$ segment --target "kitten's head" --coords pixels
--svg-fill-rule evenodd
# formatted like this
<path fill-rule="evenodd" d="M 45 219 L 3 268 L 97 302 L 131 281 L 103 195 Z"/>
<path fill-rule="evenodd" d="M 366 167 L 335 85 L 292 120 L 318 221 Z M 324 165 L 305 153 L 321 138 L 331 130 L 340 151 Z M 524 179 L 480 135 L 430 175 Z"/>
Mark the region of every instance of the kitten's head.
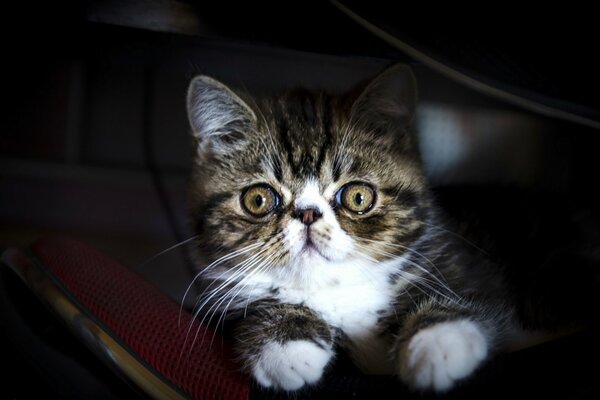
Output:
<path fill-rule="evenodd" d="M 188 112 L 197 148 L 191 194 L 192 214 L 202 248 L 211 261 L 224 256 L 232 265 L 244 260 L 246 269 L 259 268 L 263 270 L 305 273 L 316 268 L 327 268 L 327 264 L 358 260 L 382 260 L 400 255 L 422 234 L 423 220 L 428 208 L 428 196 L 411 127 L 416 101 L 415 81 L 409 67 L 397 66 L 385 71 L 354 94 L 338 97 L 301 91 L 290 92 L 278 98 L 256 100 L 244 99 L 222 83 L 205 76 L 195 77 L 188 90 Z"/>

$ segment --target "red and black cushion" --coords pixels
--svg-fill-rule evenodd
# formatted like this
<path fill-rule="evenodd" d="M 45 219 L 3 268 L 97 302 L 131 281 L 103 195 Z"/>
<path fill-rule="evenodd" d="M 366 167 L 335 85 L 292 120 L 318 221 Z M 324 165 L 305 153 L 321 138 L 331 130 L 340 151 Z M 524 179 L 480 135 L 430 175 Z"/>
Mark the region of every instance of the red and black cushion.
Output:
<path fill-rule="evenodd" d="M 160 398 L 229 399 L 246 399 L 249 395 L 248 379 L 233 362 L 230 350 L 222 340 L 213 340 L 214 331 L 199 325 L 193 316 L 159 290 L 113 259 L 95 249 L 76 240 L 63 237 L 50 237 L 38 241 L 32 245 L 32 255 L 28 256 L 16 250 L 7 250 L 3 256 L 3 261 L 11 266 L 37 295 L 45 303 L 66 322 L 74 333 L 107 362 L 151 396 Z"/>

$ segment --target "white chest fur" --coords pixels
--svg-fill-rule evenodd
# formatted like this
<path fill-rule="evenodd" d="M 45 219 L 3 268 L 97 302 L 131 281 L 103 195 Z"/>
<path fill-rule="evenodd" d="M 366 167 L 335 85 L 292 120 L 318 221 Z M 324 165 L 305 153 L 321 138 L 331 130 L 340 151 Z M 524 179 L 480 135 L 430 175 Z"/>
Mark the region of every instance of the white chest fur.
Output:
<path fill-rule="evenodd" d="M 330 325 L 341 330 L 349 340 L 352 357 L 360 368 L 366 373 L 393 373 L 391 363 L 389 359 L 390 335 L 381 335 L 378 329 L 378 319 L 389 310 L 397 286 L 393 289 L 389 279 L 390 274 L 398 268 L 399 260 L 392 263 L 369 263 L 357 261 L 354 262 L 316 265 L 291 279 L 277 279 L 277 297 L 281 302 L 291 304 L 301 304 L 315 311 Z"/>
<path fill-rule="evenodd" d="M 376 274 L 350 267 L 336 274 L 331 271 L 322 271 L 319 277 L 303 284 L 287 284 L 279 286 L 278 298 L 284 303 L 302 304 L 317 312 L 330 324 L 344 331 L 344 333 L 352 337 L 362 335 L 376 324 L 378 310 L 388 308 L 391 293 L 387 280 L 382 274 Z M 342 265 L 334 269 L 343 269 Z"/>

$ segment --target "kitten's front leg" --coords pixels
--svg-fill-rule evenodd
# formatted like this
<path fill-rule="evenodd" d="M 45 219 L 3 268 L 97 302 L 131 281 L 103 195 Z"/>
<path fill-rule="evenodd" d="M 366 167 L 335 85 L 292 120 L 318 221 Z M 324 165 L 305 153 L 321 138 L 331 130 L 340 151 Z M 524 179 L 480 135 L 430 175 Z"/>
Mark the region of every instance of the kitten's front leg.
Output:
<path fill-rule="evenodd" d="M 396 353 L 398 357 L 399 374 L 402 380 L 414 389 L 444 391 L 453 387 L 458 380 L 465 378 L 473 373 L 487 357 L 492 337 L 488 323 L 476 317 L 475 313 L 470 312 L 464 308 L 442 307 L 433 302 L 421 306 L 413 313 L 408 316 L 396 343 Z"/>
<path fill-rule="evenodd" d="M 239 322 L 235 330 L 235 349 L 245 367 L 262 386 L 287 390 L 295 390 L 318 381 L 321 377 L 325 368 L 333 357 L 334 332 L 322 319 L 306 307 L 295 305 L 280 304 L 276 305 L 256 306 L 255 311 Z"/>

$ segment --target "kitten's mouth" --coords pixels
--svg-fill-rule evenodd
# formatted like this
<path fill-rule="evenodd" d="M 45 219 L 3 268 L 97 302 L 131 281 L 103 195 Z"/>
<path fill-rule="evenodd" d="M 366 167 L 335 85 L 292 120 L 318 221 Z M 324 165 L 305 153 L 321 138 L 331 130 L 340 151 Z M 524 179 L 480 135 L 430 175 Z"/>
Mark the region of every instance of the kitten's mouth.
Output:
<path fill-rule="evenodd" d="M 328 261 L 329 261 L 329 258 L 323 254 L 321 252 L 318 247 L 312 239 L 307 234 L 307 237 L 303 247 L 302 248 L 299 254 L 301 256 L 311 257 L 312 256 L 318 256 Z"/>

